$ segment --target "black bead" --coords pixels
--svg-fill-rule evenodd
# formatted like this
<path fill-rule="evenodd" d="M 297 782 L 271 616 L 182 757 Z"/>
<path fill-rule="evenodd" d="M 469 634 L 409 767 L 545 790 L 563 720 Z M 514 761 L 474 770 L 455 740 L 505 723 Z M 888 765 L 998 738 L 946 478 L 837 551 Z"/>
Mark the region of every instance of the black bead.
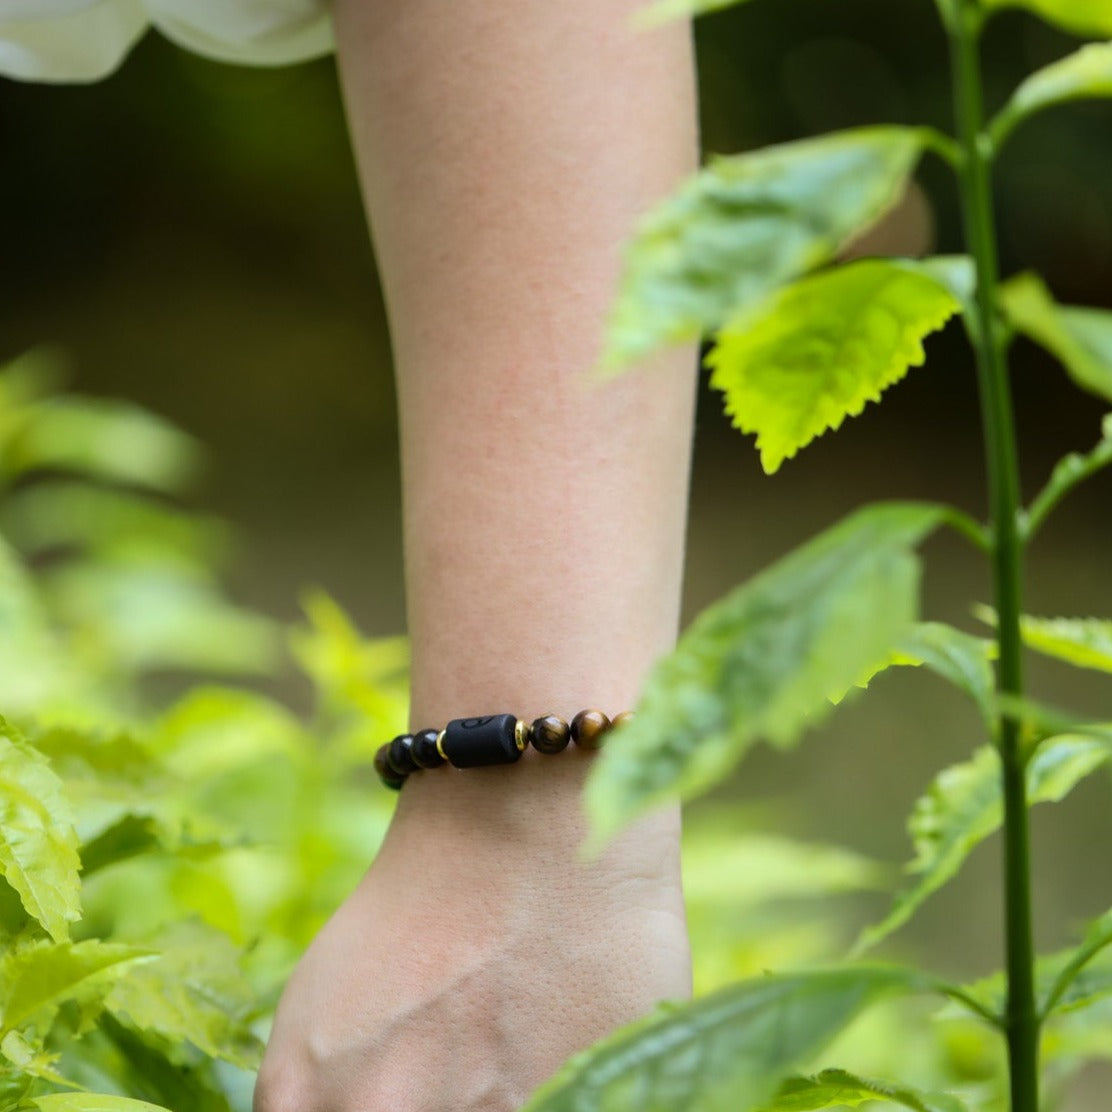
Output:
<path fill-rule="evenodd" d="M 444 758 L 438 750 L 437 745 L 438 730 L 428 729 L 420 731 L 413 735 L 413 743 L 411 749 L 411 756 L 419 768 L 430 769 L 438 767 L 446 763 Z"/>
<path fill-rule="evenodd" d="M 532 745 L 537 751 L 549 755 L 559 753 L 567 747 L 570 739 L 570 730 L 567 722 L 555 715 L 549 714 L 536 719 L 531 726 L 531 733 Z"/>
<path fill-rule="evenodd" d="M 389 766 L 399 775 L 406 776 L 418 770 L 418 766 L 413 758 L 412 749 L 414 738 L 410 735 L 406 734 L 396 737 L 390 744 L 387 759 Z"/>
<path fill-rule="evenodd" d="M 376 752 L 374 759 L 374 767 L 382 782 L 385 786 L 393 790 L 400 790 L 405 781 L 406 777 L 395 772 L 388 762 L 388 757 L 391 745 L 387 744 L 380 747 Z"/>
<path fill-rule="evenodd" d="M 517 762 L 521 755 L 516 739 L 517 716 L 510 714 L 452 720 L 445 728 L 443 750 L 451 764 L 457 768 L 470 768 Z"/>

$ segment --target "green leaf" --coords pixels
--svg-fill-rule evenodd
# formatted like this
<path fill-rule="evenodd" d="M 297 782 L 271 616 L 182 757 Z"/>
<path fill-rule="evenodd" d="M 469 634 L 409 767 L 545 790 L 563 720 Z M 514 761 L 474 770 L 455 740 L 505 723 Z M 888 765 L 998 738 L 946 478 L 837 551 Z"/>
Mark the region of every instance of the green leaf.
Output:
<path fill-rule="evenodd" d="M 16 474 L 42 468 L 82 472 L 100 478 L 170 492 L 181 490 L 193 479 L 199 465 L 199 447 L 194 440 L 164 420 L 131 403 L 68 395 L 44 400 L 27 409 L 21 431 L 7 446 L 7 468 Z"/>
<path fill-rule="evenodd" d="M 865 687 L 881 672 L 896 666 L 926 667 L 951 683 L 974 700 L 987 721 L 991 721 L 995 713 L 994 692 L 994 676 L 991 663 L 996 651 L 993 641 L 968 634 L 944 623 L 925 622 L 917 624 L 884 661 L 872 668 L 867 675 L 856 682 L 856 686 Z M 840 702 L 843 696 L 835 695 L 834 702 Z"/>
<path fill-rule="evenodd" d="M 54 1067 L 60 1055 L 45 1051 L 41 1039 L 27 1038 L 21 1031 L 11 1030 L 0 1041 L 0 1052 L 7 1061 L 25 1074 L 51 1082 L 64 1088 L 74 1088 Z M 1 1099 L 0 1107 L 4 1107 Z"/>
<path fill-rule="evenodd" d="M 4 1112 L 19 1112 L 27 1106 L 23 1102 L 34 1083 L 34 1077 L 23 1072 L 0 1070 L 0 1109 Z"/>
<path fill-rule="evenodd" d="M 896 202 L 930 135 L 926 130 L 891 126 L 857 129 L 732 156 L 718 156 L 642 220 L 627 251 L 624 273 L 600 364 L 602 372 L 618 370 L 663 345 L 696 340 L 796 276 L 830 261 L 852 238 L 877 220 Z"/>
<path fill-rule="evenodd" d="M 898 896 L 884 921 L 863 931 L 854 949 L 858 953 L 875 945 L 909 920 L 922 903 L 957 873 L 965 859 L 978 844 L 998 829 L 1002 821 L 1003 805 L 999 758 L 995 749 L 986 745 L 975 752 L 971 760 L 944 769 L 916 804 L 908 824 L 917 857 L 908 865 L 908 871 L 919 878 L 914 887 Z M 1060 801 L 1074 786 L 1096 769 L 1108 763 L 1112 753 L 1105 742 L 1086 736 L 1063 735 L 1044 742 L 1027 767 L 1028 798 L 1031 803 Z"/>
<path fill-rule="evenodd" d="M 74 684 L 74 667 L 69 654 L 64 651 L 53 631 L 32 577 L 10 546 L 0 536 L 0 705 L 6 714 L 14 716 L 40 710 L 52 699 L 68 691 Z"/>
<path fill-rule="evenodd" d="M 56 611 L 114 668 L 137 672 L 160 668 L 184 669 L 220 673 L 268 674 L 276 667 L 279 647 L 276 624 L 266 617 L 228 603 L 206 573 L 147 557 L 122 562 L 74 564 L 54 572 L 46 579 Z"/>
<path fill-rule="evenodd" d="M 1079 667 L 1112 672 L 1112 621 L 1093 618 L 1083 619 L 1056 618 L 1052 619 L 1040 618 L 1024 615 L 1021 619 L 1021 631 L 1024 642 L 1032 650 Z"/>
<path fill-rule="evenodd" d="M 811 1112 L 831 1108 L 856 1107 L 863 1103 L 882 1102 L 889 1105 L 898 1105 L 916 1112 L 964 1112 L 965 1106 L 955 1096 L 948 1094 L 928 1093 L 902 1085 L 863 1078 L 840 1069 L 827 1069 L 813 1077 L 789 1078 L 774 1101 L 761 1112 Z"/>
<path fill-rule="evenodd" d="M 246 1069 L 258 1068 L 262 1048 L 248 1027 L 248 1016 L 256 1000 L 239 967 L 240 954 L 226 935 L 197 921 L 177 925 L 151 943 L 160 953 L 158 957 L 135 968 L 113 986 L 104 1004 L 117 1017 L 140 1029 L 154 1031 L 176 1045 L 188 1041 L 210 1057 L 223 1059 Z"/>
<path fill-rule="evenodd" d="M 1037 957 L 1035 971 L 1037 1010 L 1044 1021 L 1059 1019 L 1065 1015 L 1084 1010 L 1112 996 L 1112 964 L 1107 948 L 1112 942 L 1112 912 L 1108 912 L 1090 924 L 1082 942 L 1073 947 Z M 1007 984 L 1003 971 L 999 971 L 963 988 L 964 994 L 976 1001 L 988 1012 L 1003 1016 L 1006 1002 Z"/>
<path fill-rule="evenodd" d="M 32 1098 L 32 1102 L 40 1112 L 171 1112 L 162 1106 L 120 1096 L 86 1093 L 68 1093 L 50 1095 Z"/>
<path fill-rule="evenodd" d="M 1112 967 L 1105 952 L 1112 943 L 1112 910 L 1089 924 L 1084 937 L 1077 946 L 1039 960 L 1040 968 L 1039 984 L 1048 986 L 1040 995 L 1040 1011 L 1046 1016 L 1085 1007 L 1097 1000 L 1112 994 Z"/>
<path fill-rule="evenodd" d="M 747 3 L 749 0 L 656 0 L 656 2 L 636 12 L 632 21 L 634 26 L 640 28 L 653 27 L 668 21 L 681 18 L 691 18 Z"/>
<path fill-rule="evenodd" d="M 7 1031 L 18 1027 L 43 1009 L 52 1008 L 67 1000 L 101 999 L 126 964 L 149 958 L 151 951 L 131 946 L 88 940 L 77 943 L 52 943 L 41 941 L 20 944 L 9 948 L 0 959 L 0 1030 Z"/>
<path fill-rule="evenodd" d="M 45 758 L 27 743 L 14 737 L 0 718 L 0 784 L 0 873 L 18 893 L 26 912 L 38 921 L 56 941 L 68 939 L 69 924 L 80 918 L 79 860 L 71 807 L 63 792 L 62 783 Z"/>
<path fill-rule="evenodd" d="M 54 480 L 21 488 L 5 498 L 3 506 L 3 533 L 25 552 L 59 548 L 80 548 L 84 555 L 107 556 L 150 552 L 190 566 L 203 565 L 211 568 L 225 563 L 231 547 L 228 527 L 216 519 L 186 514 L 179 507 L 130 491 L 95 487 L 86 482 Z"/>
<path fill-rule="evenodd" d="M 888 878 L 886 867 L 840 846 L 806 843 L 768 834 L 727 835 L 707 822 L 701 831 L 695 818 L 696 831 L 691 831 L 692 821 L 685 820 L 684 881 L 685 899 L 690 903 L 725 905 L 808 899 L 837 894 L 882 888 Z"/>
<path fill-rule="evenodd" d="M 1055 302 L 1041 279 L 1032 274 L 1023 274 L 1008 281 L 1001 290 L 1002 307 L 1013 326 L 1055 356 L 1078 386 L 1112 402 L 1112 312 L 1089 308 L 1060 306 Z"/>
<path fill-rule="evenodd" d="M 940 522 L 942 510 L 930 504 L 892 503 L 864 507 L 814 539 L 704 611 L 681 638 L 676 650 L 655 665 L 646 684 L 636 718 L 613 736 L 589 778 L 585 799 L 597 842 L 654 802 L 677 794 L 687 799 L 721 780 L 759 738 L 785 748 L 830 711 L 829 693 L 847 688 L 906 635 L 916 616 L 920 564 L 912 548 Z"/>
<path fill-rule="evenodd" d="M 991 11 L 1012 7 L 1022 8 L 1035 14 L 1045 21 L 1064 30 L 1080 36 L 1101 37 L 1112 36 L 1112 0 L 980 0 L 985 8 Z"/>
<path fill-rule="evenodd" d="M 918 624 L 900 646 L 903 652 L 948 681 L 971 697 L 987 719 L 992 719 L 993 709 L 994 675 L 991 663 L 996 648 L 992 641 L 971 635 L 944 623 L 928 622 Z"/>
<path fill-rule="evenodd" d="M 1094 474 L 1112 463 L 1112 414 L 1108 414 L 1102 422 L 1102 438 L 1092 450 L 1084 454 L 1070 453 L 1058 462 L 1045 486 L 1032 502 L 1023 522 L 1024 537 L 1029 543 L 1052 511 L 1076 486 Z"/>
<path fill-rule="evenodd" d="M 704 360 L 712 370 L 710 385 L 725 393 L 725 406 L 735 426 L 745 433 L 756 433 L 763 469 L 769 474 L 828 429 L 837 429 L 846 417 L 859 415 L 868 401 L 879 402 L 881 393 L 926 360 L 922 342 L 929 333 L 943 326 L 960 308 L 957 299 L 934 279 L 891 260 L 867 259 L 804 278 L 733 317 L 717 335 L 717 345 Z"/>
<path fill-rule="evenodd" d="M 792 1066 L 817 1054 L 862 1009 L 886 995 L 922 991 L 928 983 L 921 974 L 899 968 L 846 966 L 838 969 L 766 976 L 735 985 L 690 1003 L 672 1005 L 620 1031 L 578 1055 L 532 1097 L 522 1112 L 676 1112 L 742 1112 L 770 1099 Z"/>
<path fill-rule="evenodd" d="M 318 701 L 326 712 L 333 714 L 353 711 L 376 736 L 402 730 L 408 689 L 409 645 L 406 637 L 365 638 L 339 604 L 324 591 L 318 589 L 306 593 L 302 603 L 309 623 L 308 627 L 295 629 L 290 638 L 291 649 L 300 666 L 313 682 Z"/>
<path fill-rule="evenodd" d="M 1010 132 L 1021 122 L 1032 115 L 1053 106 L 1073 100 L 1112 97 L 1112 43 L 1105 42 L 1088 45 L 1031 75 L 1022 82 L 991 126 L 994 143 L 998 148 Z"/>

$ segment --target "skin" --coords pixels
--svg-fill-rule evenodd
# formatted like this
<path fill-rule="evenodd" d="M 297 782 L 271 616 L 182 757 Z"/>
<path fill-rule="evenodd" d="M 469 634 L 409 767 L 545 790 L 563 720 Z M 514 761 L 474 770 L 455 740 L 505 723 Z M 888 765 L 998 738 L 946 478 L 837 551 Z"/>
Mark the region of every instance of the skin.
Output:
<path fill-rule="evenodd" d="M 454 717 L 508 710 L 526 718 L 596 706 L 612 714 L 632 706 L 650 663 L 673 644 L 677 633 L 697 357 L 692 346 L 666 352 L 642 370 L 604 385 L 589 380 L 620 271 L 621 248 L 639 216 L 696 167 L 698 142 L 690 28 L 684 22 L 641 33 L 627 25 L 640 0 L 526 0 L 510 6 L 475 0 L 335 0 L 341 78 L 395 347 L 401 427 L 408 617 L 413 649 L 411 728 L 438 726 Z M 530 751 L 512 768 L 424 771 L 407 781 L 385 843 L 364 879 L 309 948 L 283 995 L 256 1092 L 257 1112 L 509 1112 L 576 1050 L 667 999 L 690 994 L 690 966 L 680 881 L 678 808 L 658 810 L 616 838 L 598 861 L 580 861 L 582 784 L 594 758 L 573 748 L 551 758 Z"/>

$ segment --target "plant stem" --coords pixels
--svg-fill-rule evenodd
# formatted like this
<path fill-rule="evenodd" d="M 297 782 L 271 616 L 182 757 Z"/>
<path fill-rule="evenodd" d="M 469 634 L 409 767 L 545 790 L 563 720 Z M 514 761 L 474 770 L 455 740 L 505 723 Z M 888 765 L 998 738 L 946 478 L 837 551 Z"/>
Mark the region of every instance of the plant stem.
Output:
<path fill-rule="evenodd" d="M 999 649 L 998 688 L 1003 695 L 1020 696 L 1023 690 L 1022 645 L 1020 634 L 1022 547 L 1018 526 L 1019 497 L 1017 450 L 1005 348 L 997 318 L 998 256 L 991 193 L 991 145 L 984 127 L 979 42 L 982 13 L 970 0 L 965 0 L 949 29 L 956 114 L 963 157 L 960 178 L 966 240 L 977 270 L 976 310 L 978 325 L 975 345 L 986 456 L 992 536 L 992 563 Z M 1028 812 L 1026 793 L 1026 757 L 1022 750 L 1018 718 L 1005 712 L 998 719 L 998 741 L 1002 766 L 1004 806 L 1004 865 L 1006 966 L 1008 989 L 1005 1028 L 1007 1038 L 1012 1112 L 1038 1112 L 1038 1051 L 1039 1027 L 1035 1001 Z"/>

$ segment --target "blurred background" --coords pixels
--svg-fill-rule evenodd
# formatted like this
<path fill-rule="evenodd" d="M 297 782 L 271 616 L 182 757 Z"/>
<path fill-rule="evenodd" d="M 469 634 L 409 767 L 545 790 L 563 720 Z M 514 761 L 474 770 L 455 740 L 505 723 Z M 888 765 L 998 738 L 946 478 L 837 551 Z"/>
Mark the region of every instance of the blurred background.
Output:
<path fill-rule="evenodd" d="M 389 339 L 331 58 L 278 70 L 238 68 L 189 55 L 151 34 L 112 78 L 92 86 L 56 87 L 0 83 L 0 363 L 44 343 L 61 351 L 74 388 L 87 395 L 129 399 L 166 417 L 207 446 L 207 463 L 190 505 L 230 520 L 240 541 L 231 587 L 236 601 L 287 622 L 298 617 L 305 588 L 326 587 L 373 637 L 404 631 L 396 429 Z M 752 445 L 730 428 L 715 394 L 701 395 L 693 478 L 686 617 L 860 502 L 893 497 L 948 499 L 980 515 L 986 504 L 972 364 L 958 324 L 929 343 L 928 363 L 837 434 L 824 437 L 772 479 L 762 475 Z M 930 0 L 781 0 L 724 12 L 697 23 L 705 150 L 732 152 L 873 121 L 951 126 L 945 46 Z M 909 857 L 903 818 L 937 769 L 963 758 L 980 739 L 976 714 L 931 676 L 908 671 L 883 677 L 790 756 L 756 752 L 714 805 L 739 799 L 771 829 L 840 844 L 889 862 Z M 1058 108 L 1022 128 L 1001 164 L 998 198 L 1004 273 L 1037 267 L 1063 302 L 1112 307 L 1112 104 Z M 1035 823 L 1040 948 L 1062 945 L 1078 922 L 1112 903 L 1107 778 L 1082 784 L 1068 807 L 1042 809 Z M 1044 616 L 1112 615 L 1110 471 L 1064 506 L 1030 553 L 1027 609 Z M 891 950 L 920 952 L 949 974 L 974 976 L 999 966 L 995 841 L 975 853 L 958 884 L 934 898 Z M 1096 443 L 1103 405 L 1076 390 L 1043 353 L 1020 341 L 1013 352 L 1025 493 L 1034 494 L 1059 455 Z M 909 254 L 960 249 L 959 215 L 949 175 L 929 160 L 899 209 L 858 249 Z M 970 604 L 988 598 L 986 570 L 961 541 L 941 536 L 928 544 L 923 612 L 979 632 Z M 989 106 L 998 105 L 1023 75 L 1077 45 L 1018 12 L 997 19 L 986 41 Z M 1109 698 L 1099 679 L 1032 658 L 1031 687 L 1048 701 L 1107 716 Z M 308 684 L 289 666 L 271 686 L 296 707 L 308 705 Z"/>

